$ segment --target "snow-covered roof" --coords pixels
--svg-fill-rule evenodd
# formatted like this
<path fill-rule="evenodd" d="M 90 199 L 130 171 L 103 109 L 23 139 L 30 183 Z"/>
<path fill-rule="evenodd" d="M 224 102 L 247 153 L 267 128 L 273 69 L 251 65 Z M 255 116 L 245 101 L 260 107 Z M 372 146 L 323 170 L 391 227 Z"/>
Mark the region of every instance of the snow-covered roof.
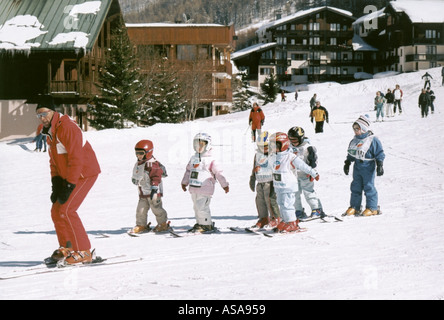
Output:
<path fill-rule="evenodd" d="M 226 27 L 225 25 L 217 24 L 204 24 L 184 23 L 129 23 L 125 24 L 127 28 L 142 27 Z"/>
<path fill-rule="evenodd" d="M 91 50 L 114 0 L 91 1 L 79 0 L 68 0 L 64 1 L 54 0 L 40 1 L 30 0 L 14 1 L 10 0 L 2 1 L 0 3 L 0 50 L 15 51 L 43 50 L 47 51 L 58 50 L 75 50 L 82 49 Z"/>
<path fill-rule="evenodd" d="M 390 1 L 390 4 L 396 12 L 404 12 L 410 19 L 414 23 L 444 23 L 444 0 L 420 0 L 422 1 L 414 0 L 398 0 L 396 1 Z"/>
<path fill-rule="evenodd" d="M 273 47 L 277 46 L 277 42 L 272 42 L 270 43 L 263 43 L 254 45 L 235 52 L 231 54 L 231 59 L 234 60 L 248 55 L 254 52 L 262 51 Z"/>
<path fill-rule="evenodd" d="M 365 42 L 360 36 L 355 34 L 353 37 L 352 42 L 353 50 L 356 51 L 377 51 L 379 50 Z"/>
<path fill-rule="evenodd" d="M 367 21 L 380 18 L 381 17 L 385 16 L 385 9 L 386 9 L 385 7 L 381 9 L 370 13 L 359 18 L 354 22 L 353 21 L 353 25 L 355 25 L 363 23 L 365 21 Z"/>
<path fill-rule="evenodd" d="M 281 18 L 283 19 L 276 20 L 270 23 L 263 25 L 258 31 L 263 29 L 267 30 L 266 29 L 279 26 L 288 23 L 288 22 L 301 17 L 320 11 L 325 10 L 325 9 L 333 11 L 339 14 L 347 16 L 354 19 L 352 13 L 346 10 L 341 9 L 329 6 L 325 6 L 321 7 L 318 7 L 299 11 L 291 15 Z"/>

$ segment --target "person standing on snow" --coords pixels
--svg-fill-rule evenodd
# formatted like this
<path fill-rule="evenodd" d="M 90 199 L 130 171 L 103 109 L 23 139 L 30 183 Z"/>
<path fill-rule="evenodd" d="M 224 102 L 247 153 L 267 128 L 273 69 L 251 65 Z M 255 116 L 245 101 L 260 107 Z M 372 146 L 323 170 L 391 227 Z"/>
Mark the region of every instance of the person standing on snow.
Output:
<path fill-rule="evenodd" d="M 88 263 L 92 261 L 91 245 L 88 236 L 78 215 L 77 210 L 96 181 L 101 170 L 94 151 L 89 142 L 85 140 L 81 129 L 69 116 L 56 112 L 52 97 L 46 95 L 36 107 L 36 115 L 43 125 L 42 133 L 47 136 L 48 148 L 50 159 L 50 170 L 52 185 L 52 192 L 50 198 L 52 203 L 51 214 L 60 248 L 54 251 L 50 258 L 44 260 L 48 263 L 54 263 L 63 259 L 66 264 Z"/>
<path fill-rule="evenodd" d="M 314 189 L 314 182 L 312 178 L 302 171 L 297 171 L 298 189 L 295 195 L 295 202 L 294 206 L 296 211 L 296 217 L 303 220 L 306 216 L 301 201 L 301 194 L 303 193 L 305 198 L 311 209 L 311 213 L 310 217 L 318 216 L 323 217 L 325 214 L 323 210 L 321 202 Z M 314 169 L 317 167 L 317 151 L 315 147 L 311 145 L 309 139 L 305 136 L 305 132 L 303 128 L 295 126 L 288 130 L 288 135 L 290 142 L 290 150 L 304 162 L 309 166 Z"/>
<path fill-rule="evenodd" d="M 351 163 L 354 162 L 353 171 L 353 180 L 350 187 L 351 193 L 350 206 L 344 214 L 348 216 L 361 214 L 362 193 L 364 192 L 366 197 L 366 208 L 362 213 L 363 216 L 370 216 L 380 214 L 378 203 L 378 194 L 374 183 L 375 177 L 375 170 L 378 177 L 384 175 L 383 162 L 385 158 L 384 150 L 380 141 L 370 130 L 370 121 L 367 115 L 361 115 L 353 124 L 353 128 L 355 135 L 349 144 L 347 157 L 343 169 L 344 173 L 348 176 Z"/>
<path fill-rule="evenodd" d="M 387 93 L 385 94 L 386 102 L 386 117 L 392 117 L 394 116 L 393 111 L 394 96 L 390 89 L 387 89 Z"/>
<path fill-rule="evenodd" d="M 310 110 L 311 112 L 316 105 L 317 101 L 317 94 L 314 94 L 312 98 L 310 100 Z"/>
<path fill-rule="evenodd" d="M 272 169 L 269 159 L 269 132 L 263 131 L 257 142 L 257 147 L 258 149 L 254 157 L 253 169 L 250 178 L 250 188 L 253 192 L 256 191 L 256 196 L 255 201 L 258 214 L 258 220 L 254 227 L 261 228 L 268 226 L 272 227 L 276 227 L 280 221 L 280 214 L 278 205 L 276 199 L 276 195 L 273 184 Z"/>
<path fill-rule="evenodd" d="M 425 82 L 424 85 L 424 89 L 428 87 L 431 87 L 431 79 L 433 79 L 433 77 L 427 72 L 422 76 L 422 80 L 423 78 Z"/>
<path fill-rule="evenodd" d="M 398 105 L 399 111 L 399 116 L 402 112 L 402 110 L 401 103 L 403 95 L 403 91 L 401 90 L 399 85 L 397 84 L 393 92 L 394 98 L 394 114 L 396 114 L 396 109 Z"/>
<path fill-rule="evenodd" d="M 198 133 L 193 140 L 193 147 L 196 153 L 191 158 L 186 168 L 181 184 L 183 191 L 186 192 L 188 186 L 194 206 L 193 207 L 195 212 L 196 224 L 188 232 L 211 232 L 215 230 L 211 219 L 210 202 L 215 190 L 216 179 L 227 194 L 229 191 L 229 184 L 226 179 L 222 174 L 222 170 L 212 155 L 211 136 L 206 133 Z"/>
<path fill-rule="evenodd" d="M 167 221 L 168 219 L 166 210 L 163 207 L 161 197 L 163 196 L 162 179 L 165 173 L 161 165 L 153 156 L 154 147 L 152 141 L 148 140 L 140 140 L 135 146 L 135 152 L 137 161 L 133 169 L 132 182 L 139 188 L 139 199 L 136 211 L 136 226 L 129 233 L 141 233 L 149 231 L 147 223 L 147 213 L 150 208 L 156 217 L 157 225 L 152 231 L 159 232 L 168 231 L 170 227 Z"/>
<path fill-rule="evenodd" d="M 380 91 L 378 91 L 374 100 L 376 111 L 376 121 L 379 121 L 379 116 L 381 116 L 381 121 L 384 121 L 384 104 L 386 101 L 384 97 L 382 96 Z"/>
<path fill-rule="evenodd" d="M 427 90 L 427 94 L 429 95 L 430 99 L 430 105 L 429 103 L 431 114 L 434 114 L 434 102 L 436 97 L 435 96 L 434 91 L 429 88 L 431 87 L 428 87 Z"/>
<path fill-rule="evenodd" d="M 329 122 L 329 115 L 327 109 L 321 105 L 320 101 L 317 101 L 315 106 L 310 113 L 311 120 L 312 124 L 314 119 L 315 121 L 315 133 L 322 133 L 323 131 L 324 121 Z"/>
<path fill-rule="evenodd" d="M 254 102 L 252 108 L 250 112 L 249 121 L 249 126 L 251 126 L 252 134 L 252 141 L 256 143 L 256 133 L 258 138 L 261 134 L 261 129 L 264 124 L 265 118 L 265 116 L 262 110 L 256 102 Z"/>
<path fill-rule="evenodd" d="M 294 171 L 297 169 L 302 170 L 305 174 L 310 175 L 312 179 L 319 180 L 319 175 L 316 170 L 312 168 L 305 163 L 289 149 L 290 145 L 290 141 L 286 133 L 279 132 L 270 136 L 269 140 L 270 152 L 271 154 L 270 159 L 273 170 L 273 183 L 277 196 L 277 200 L 282 220 L 274 230 L 281 233 L 292 232 L 297 232 L 300 228 L 298 225 L 299 221 L 295 212 L 295 194 L 298 190 L 298 180 Z"/>
<path fill-rule="evenodd" d="M 431 102 L 429 94 L 428 94 L 424 88 L 423 90 L 422 88 L 421 93 L 418 99 L 418 106 L 421 110 L 421 114 L 422 118 L 427 117 L 428 115 L 428 109 Z"/>
<path fill-rule="evenodd" d="M 36 135 L 33 141 L 37 142 L 36 143 L 36 147 L 34 151 L 38 151 L 41 152 L 42 147 L 44 144 L 44 151 L 42 152 L 46 152 L 47 146 L 46 138 L 42 133 L 43 128 L 43 124 L 41 123 L 37 126 Z"/>

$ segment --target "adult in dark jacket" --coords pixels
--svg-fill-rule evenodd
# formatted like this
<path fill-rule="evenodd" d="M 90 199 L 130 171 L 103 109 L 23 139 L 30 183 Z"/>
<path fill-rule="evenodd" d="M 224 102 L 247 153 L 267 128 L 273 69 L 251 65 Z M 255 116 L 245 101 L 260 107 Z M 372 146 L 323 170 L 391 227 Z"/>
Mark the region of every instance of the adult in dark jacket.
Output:
<path fill-rule="evenodd" d="M 386 95 L 385 93 L 386 103 L 386 117 L 392 117 L 394 116 L 393 109 L 394 100 L 394 96 L 390 89 L 388 89 Z"/>
<path fill-rule="evenodd" d="M 418 105 L 421 110 L 421 115 L 423 118 L 428 116 L 428 108 L 430 104 L 430 97 L 427 93 L 425 89 L 422 89 L 422 91 L 419 97 L 418 101 Z"/>

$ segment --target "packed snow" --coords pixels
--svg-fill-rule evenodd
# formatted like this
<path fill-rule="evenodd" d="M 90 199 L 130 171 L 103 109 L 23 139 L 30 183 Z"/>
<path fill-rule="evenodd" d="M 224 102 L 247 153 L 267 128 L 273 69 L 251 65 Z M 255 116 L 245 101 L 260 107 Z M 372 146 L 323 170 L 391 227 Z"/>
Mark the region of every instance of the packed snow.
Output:
<path fill-rule="evenodd" d="M 320 180 L 316 182 L 316 190 L 327 213 L 340 216 L 349 206 L 351 175 L 345 176 L 342 170 L 348 144 L 353 136 L 352 123 L 362 114 L 367 114 L 375 121 L 373 102 L 376 91 L 385 91 L 399 83 L 404 93 L 403 114 L 372 123 L 372 129 L 382 142 L 386 153 L 384 176 L 376 178 L 382 215 L 370 217 L 349 217 L 338 223 L 305 222 L 306 232 L 272 237 L 227 232 L 229 226 L 251 227 L 256 221 L 255 196 L 248 186 L 255 147 L 248 132 L 248 111 L 178 124 L 159 124 L 151 127 L 120 130 L 91 131 L 84 134 L 95 150 L 103 172 L 78 212 L 97 254 L 103 257 L 126 255 L 125 259 L 143 259 L 136 262 L 106 266 L 78 268 L 74 267 L 58 272 L 0 281 L 0 299 L 202 299 L 267 299 L 271 300 L 304 299 L 444 299 L 444 237 L 443 200 L 444 162 L 442 142 L 444 88 L 441 84 L 441 68 L 426 70 L 433 75 L 432 88 L 436 93 L 435 113 L 427 118 L 421 118 L 417 102 L 423 84 L 421 77 L 424 71 L 368 80 L 346 85 L 311 85 L 308 91 L 301 91 L 296 102 L 292 93 L 287 94 L 287 102 L 278 101 L 264 106 L 266 130 L 287 132 L 291 126 L 301 126 L 318 150 Z M 50 215 L 50 184 L 48 154 L 32 152 L 35 146 L 28 140 L 0 142 L 1 163 L 0 194 L 1 221 L 0 230 L 0 277 L 22 274 L 27 269 L 36 268 L 58 245 Z M 138 199 L 136 187 L 131 183 L 131 173 L 135 161 L 134 146 L 141 138 L 154 141 L 154 156 L 166 166 L 169 176 L 164 179 L 164 204 L 173 228 L 181 230 L 191 227 L 195 222 L 190 195 L 182 191 L 180 184 L 187 163 L 192 153 L 192 137 L 200 131 L 212 134 L 215 154 L 221 162 L 230 185 L 230 191 L 227 195 L 218 185 L 211 204 L 212 216 L 221 233 L 180 238 L 163 235 L 147 234 L 137 238 L 128 237 L 127 232 L 135 224 L 135 211 Z M 315 92 L 330 114 L 330 121 L 323 134 L 315 134 L 309 119 L 309 101 Z M 149 212 L 149 220 L 155 225 L 153 215 Z"/>

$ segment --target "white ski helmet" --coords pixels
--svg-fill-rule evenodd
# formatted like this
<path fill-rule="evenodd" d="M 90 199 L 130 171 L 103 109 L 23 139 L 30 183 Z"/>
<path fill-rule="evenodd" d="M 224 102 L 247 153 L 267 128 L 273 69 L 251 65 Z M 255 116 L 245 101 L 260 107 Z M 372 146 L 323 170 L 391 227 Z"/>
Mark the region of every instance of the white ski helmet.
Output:
<path fill-rule="evenodd" d="M 197 133 L 193 140 L 193 147 L 195 151 L 202 154 L 210 150 L 211 150 L 212 146 L 211 145 L 211 137 L 209 134 L 205 133 Z M 199 152 L 200 148 L 199 143 L 201 141 L 207 142 L 206 143 L 204 150 L 201 152 Z"/>

